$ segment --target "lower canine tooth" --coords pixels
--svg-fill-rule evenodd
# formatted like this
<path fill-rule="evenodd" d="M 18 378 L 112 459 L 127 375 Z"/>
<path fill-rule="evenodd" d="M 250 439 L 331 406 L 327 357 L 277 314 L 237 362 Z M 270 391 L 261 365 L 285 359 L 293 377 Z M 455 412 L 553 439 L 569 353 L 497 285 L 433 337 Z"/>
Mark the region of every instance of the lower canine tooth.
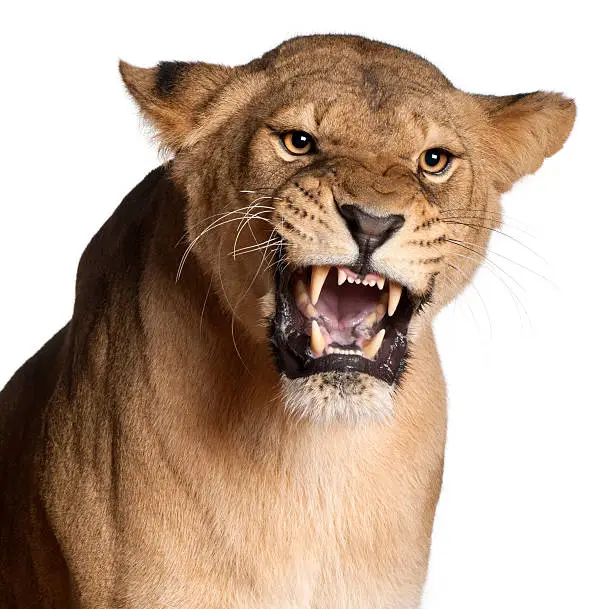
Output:
<path fill-rule="evenodd" d="M 326 346 L 326 342 L 318 324 L 315 320 L 312 320 L 311 329 L 311 339 L 310 344 L 312 352 L 317 356 L 322 354 Z"/>
<path fill-rule="evenodd" d="M 402 295 L 402 286 L 394 282 L 389 282 L 389 296 L 388 307 L 387 311 L 389 316 L 393 316 L 396 310 Z"/>
<path fill-rule="evenodd" d="M 312 304 L 308 304 L 306 308 L 307 317 L 312 318 L 317 316 L 317 311 L 313 305 Z"/>
<path fill-rule="evenodd" d="M 310 298 L 313 305 L 317 304 L 324 283 L 330 270 L 330 266 L 313 266 L 312 269 L 310 287 Z"/>
<path fill-rule="evenodd" d="M 362 350 L 365 357 L 369 359 L 374 359 L 378 352 L 382 344 L 385 334 L 385 329 L 381 329 L 375 336 L 368 341 L 362 346 Z"/>

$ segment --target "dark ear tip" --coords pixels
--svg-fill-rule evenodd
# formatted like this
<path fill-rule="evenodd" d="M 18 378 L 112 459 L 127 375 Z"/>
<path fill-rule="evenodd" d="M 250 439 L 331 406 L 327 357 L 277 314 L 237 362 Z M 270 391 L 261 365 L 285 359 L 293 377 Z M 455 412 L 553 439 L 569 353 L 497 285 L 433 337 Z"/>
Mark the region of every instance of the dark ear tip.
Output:
<path fill-rule="evenodd" d="M 173 92 L 182 76 L 192 68 L 196 64 L 179 61 L 162 61 L 157 65 L 156 70 L 155 87 L 158 94 L 162 95 L 169 95 Z"/>

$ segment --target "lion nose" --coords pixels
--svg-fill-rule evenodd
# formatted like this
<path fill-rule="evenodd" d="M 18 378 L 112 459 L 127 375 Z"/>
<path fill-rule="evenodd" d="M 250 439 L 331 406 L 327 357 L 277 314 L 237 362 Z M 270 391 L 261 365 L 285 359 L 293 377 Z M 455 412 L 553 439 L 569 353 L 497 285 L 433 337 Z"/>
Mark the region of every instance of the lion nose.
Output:
<path fill-rule="evenodd" d="M 365 212 L 359 206 L 351 204 L 344 204 L 339 207 L 340 214 L 343 216 L 352 235 L 357 243 L 362 254 L 371 253 L 385 242 L 396 232 L 401 228 L 405 220 L 403 216 L 397 214 L 381 216 L 375 216 Z"/>

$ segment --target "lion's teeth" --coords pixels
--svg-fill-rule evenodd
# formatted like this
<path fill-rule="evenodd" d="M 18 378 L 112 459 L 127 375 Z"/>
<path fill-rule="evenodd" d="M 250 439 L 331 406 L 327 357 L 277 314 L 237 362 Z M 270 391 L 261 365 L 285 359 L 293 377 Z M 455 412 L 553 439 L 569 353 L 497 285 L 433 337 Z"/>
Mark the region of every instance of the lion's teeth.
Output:
<path fill-rule="evenodd" d="M 347 279 L 349 283 L 354 283 L 355 279 L 349 276 L 348 275 Z"/>
<path fill-rule="evenodd" d="M 326 342 L 318 324 L 315 320 L 312 320 L 311 329 L 311 339 L 310 343 L 311 349 L 314 354 L 318 356 L 322 354 L 326 346 Z"/>
<path fill-rule="evenodd" d="M 356 284 L 361 284 L 361 280 L 360 278 L 356 278 L 355 281 Z"/>
<path fill-rule="evenodd" d="M 317 313 L 318 313 L 316 309 L 312 304 L 308 303 L 306 307 L 306 313 L 309 318 L 317 317 Z"/>
<path fill-rule="evenodd" d="M 313 305 L 317 304 L 323 286 L 330 270 L 330 266 L 313 266 L 312 270 L 310 286 L 310 298 Z"/>
<path fill-rule="evenodd" d="M 385 278 L 384 277 L 380 277 L 376 282 L 377 286 L 378 286 L 379 290 L 382 290 L 384 286 L 385 282 Z"/>
<path fill-rule="evenodd" d="M 362 352 L 358 349 L 343 349 L 336 347 L 330 347 L 325 348 L 325 354 L 328 355 L 338 354 L 339 355 L 362 355 Z"/>
<path fill-rule="evenodd" d="M 389 296 L 388 307 L 387 311 L 389 316 L 393 316 L 396 310 L 402 295 L 402 286 L 394 282 L 389 281 Z"/>
<path fill-rule="evenodd" d="M 347 279 L 347 275 L 346 272 L 339 268 L 337 269 L 338 273 L 338 285 L 342 285 Z"/>
<path fill-rule="evenodd" d="M 374 359 L 378 352 L 382 344 L 385 334 L 385 329 L 381 329 L 375 336 L 368 341 L 363 344 L 362 349 L 364 356 L 370 359 Z"/>

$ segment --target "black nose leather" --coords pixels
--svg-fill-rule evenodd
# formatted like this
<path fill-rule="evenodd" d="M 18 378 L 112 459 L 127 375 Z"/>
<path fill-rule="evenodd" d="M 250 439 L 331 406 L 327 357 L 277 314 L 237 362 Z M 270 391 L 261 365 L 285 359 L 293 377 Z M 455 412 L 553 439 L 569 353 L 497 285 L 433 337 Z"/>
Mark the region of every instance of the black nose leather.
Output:
<path fill-rule="evenodd" d="M 346 204 L 339 206 L 340 213 L 344 218 L 351 233 L 358 245 L 361 254 L 369 254 L 379 247 L 401 228 L 405 221 L 403 216 L 395 214 L 394 215 L 376 216 L 371 215 L 362 210 L 358 205 Z"/>

